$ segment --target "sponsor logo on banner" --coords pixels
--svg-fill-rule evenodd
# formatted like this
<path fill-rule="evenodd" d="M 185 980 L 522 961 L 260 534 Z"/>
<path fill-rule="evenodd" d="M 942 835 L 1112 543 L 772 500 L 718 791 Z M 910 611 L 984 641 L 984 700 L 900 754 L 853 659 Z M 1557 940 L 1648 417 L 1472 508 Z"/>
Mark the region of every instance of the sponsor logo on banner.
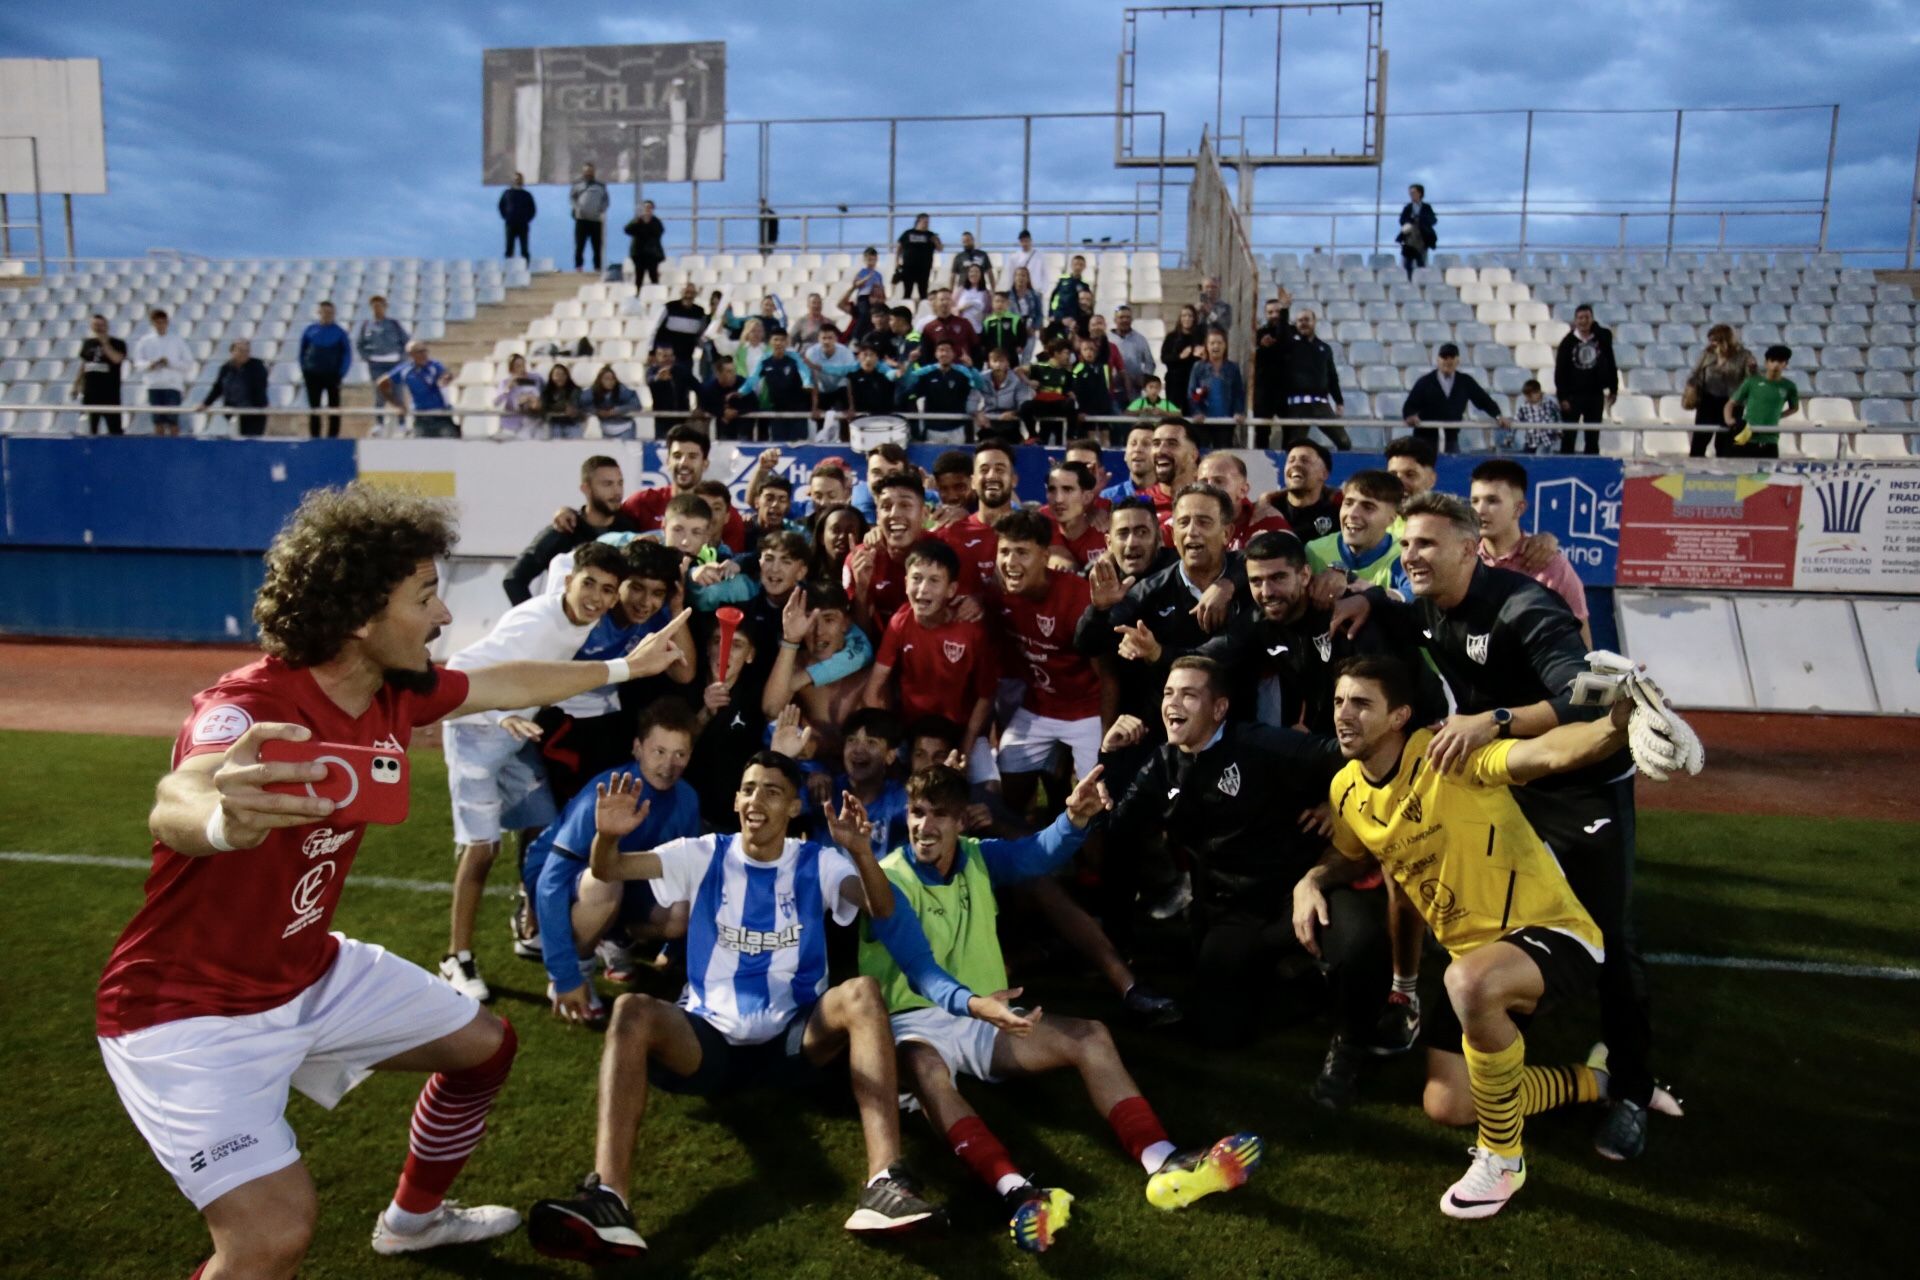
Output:
<path fill-rule="evenodd" d="M 1696 471 L 1655 470 L 1626 479 L 1625 525 L 1621 540 L 1618 573 L 1620 583 L 1656 586 L 1743 589 L 1787 589 L 1793 585 L 1796 532 L 1803 492 L 1796 482 L 1764 472 L 1729 473 Z"/>
<path fill-rule="evenodd" d="M 1875 591 L 1911 594 L 1920 580 L 1920 466 L 1802 463 L 1790 469 L 1801 485 L 1794 585 L 1799 591 Z"/>

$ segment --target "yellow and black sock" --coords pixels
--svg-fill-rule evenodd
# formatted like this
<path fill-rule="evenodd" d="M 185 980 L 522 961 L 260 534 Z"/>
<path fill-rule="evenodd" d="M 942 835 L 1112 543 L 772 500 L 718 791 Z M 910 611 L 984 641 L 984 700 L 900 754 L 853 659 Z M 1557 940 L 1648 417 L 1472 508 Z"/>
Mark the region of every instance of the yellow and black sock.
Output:
<path fill-rule="evenodd" d="M 1593 1102 L 1599 1098 L 1598 1078 L 1592 1068 L 1579 1064 L 1548 1067 L 1527 1066 L 1523 1068 L 1519 1085 L 1519 1108 L 1524 1117 L 1569 1104 Z"/>
<path fill-rule="evenodd" d="M 1476 1109 L 1479 1145 L 1503 1157 L 1518 1157 L 1522 1151 L 1522 1122 L 1521 1089 L 1524 1072 L 1524 1038 L 1518 1034 L 1506 1048 L 1493 1052 L 1481 1052 L 1461 1039 Z"/>

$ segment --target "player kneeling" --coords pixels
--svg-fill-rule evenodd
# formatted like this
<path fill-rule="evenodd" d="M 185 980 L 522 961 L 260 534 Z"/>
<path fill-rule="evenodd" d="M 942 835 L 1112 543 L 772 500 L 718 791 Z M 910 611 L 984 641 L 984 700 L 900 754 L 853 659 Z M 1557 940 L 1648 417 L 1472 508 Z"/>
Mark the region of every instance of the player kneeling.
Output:
<path fill-rule="evenodd" d="M 597 1263 L 641 1256 L 646 1249 L 628 1204 L 633 1151 L 650 1083 L 672 1092 L 716 1096 L 756 1087 L 797 1087 L 845 1050 L 866 1140 L 869 1177 L 846 1229 L 861 1232 L 906 1229 L 936 1216 L 900 1159 L 896 1063 L 879 986 L 866 975 L 827 988 L 826 918 L 848 925 L 864 907 L 916 990 L 945 1005 L 954 1001 L 959 985 L 932 964 L 925 939 L 896 908 L 897 896 L 873 858 L 865 810 L 851 794 L 827 817 L 839 848 L 787 837 L 788 826 L 803 813 L 801 770 L 785 755 L 763 750 L 747 763 L 735 797 L 740 833 L 673 840 L 650 851 L 622 853 L 618 843 L 647 817 L 637 782 L 626 775 L 599 785 L 590 868 L 603 881 L 647 880 L 661 906 L 690 903 L 686 949 L 688 983 L 677 1005 L 631 993 L 615 1001 L 602 1055 L 595 1169 L 573 1198 L 538 1201 L 528 1217 L 534 1248 L 549 1256 Z"/>
<path fill-rule="evenodd" d="M 866 930 L 860 949 L 860 969 L 880 984 L 909 1086 L 935 1126 L 965 1163 L 1005 1200 L 1011 1212 L 1011 1235 L 1020 1248 L 1043 1252 L 1068 1219 L 1072 1196 L 1060 1188 L 1036 1188 L 956 1088 L 961 1072 L 987 1082 L 1069 1067 L 1079 1072 L 1097 1109 L 1106 1116 L 1122 1145 L 1148 1172 L 1147 1199 L 1159 1209 L 1178 1209 L 1204 1196 L 1239 1186 L 1262 1157 L 1259 1137 L 1236 1133 L 1206 1148 L 1177 1151 L 1125 1067 L 1104 1024 L 1088 1020 L 1017 1013 L 1004 1003 L 1021 993 L 1010 989 L 996 929 L 996 888 L 1052 873 L 1074 856 L 1094 815 L 1111 806 L 1096 766 L 1069 795 L 1064 813 L 1042 832 L 1019 840 L 978 840 L 960 835 L 969 801 L 969 785 L 961 772 L 939 764 L 916 772 L 908 784 L 908 844 L 879 863 L 900 899 L 895 913 L 917 920 L 938 965 L 966 987 L 968 1018 L 952 1006 L 938 1007 L 912 986 L 883 942 Z"/>
<path fill-rule="evenodd" d="M 1377 864 L 1397 881 L 1452 959 L 1444 975 L 1448 1001 L 1426 1018 L 1428 1070 L 1424 1102 L 1429 1115 L 1443 1123 L 1479 1126 L 1469 1171 L 1441 1196 L 1441 1212 L 1456 1218 L 1490 1218 L 1523 1186 L 1527 1173 L 1521 1138 L 1524 1115 L 1607 1096 L 1603 1065 L 1527 1066 L 1522 1032 L 1537 1013 L 1593 987 L 1604 956 L 1602 933 L 1574 895 L 1557 860 L 1524 817 L 1509 787 L 1597 762 L 1626 744 L 1630 702 L 1619 701 L 1610 717 L 1562 725 L 1531 739 L 1502 738 L 1469 753 L 1449 772 L 1428 761 L 1429 729 L 1408 730 L 1413 698 L 1411 674 L 1394 658 L 1351 658 L 1340 669 L 1332 705 L 1336 737 L 1348 763 L 1331 783 L 1334 849 L 1301 880 L 1294 893 L 1294 927 L 1303 945 L 1317 954 L 1316 927 L 1327 924 L 1326 889 L 1358 879 Z M 1658 1091 L 1653 1108 L 1678 1115 L 1670 1095 Z"/>

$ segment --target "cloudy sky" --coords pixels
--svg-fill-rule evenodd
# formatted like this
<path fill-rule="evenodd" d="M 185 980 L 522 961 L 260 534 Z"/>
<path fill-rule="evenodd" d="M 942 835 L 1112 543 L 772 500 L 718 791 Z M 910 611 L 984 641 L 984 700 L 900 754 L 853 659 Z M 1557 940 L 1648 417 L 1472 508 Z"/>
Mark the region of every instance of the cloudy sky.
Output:
<path fill-rule="evenodd" d="M 731 118 L 1112 110 L 1123 5 L 1088 1 L 895 7 L 881 23 L 870 6 L 845 6 L 846 23 L 820 20 L 833 10 L 790 5 L 453 3 L 278 5 L 210 0 L 175 6 L 11 0 L 0 8 L 0 56 L 99 57 L 103 64 L 110 195 L 74 201 L 81 254 L 127 256 L 161 246 L 210 255 L 485 255 L 498 252 L 497 191 L 481 186 L 481 52 L 490 47 L 725 40 Z M 1920 3 L 1867 0 L 1814 6 L 1766 0 L 1655 0 L 1552 6 L 1518 0 L 1387 0 L 1390 124 L 1384 170 L 1283 169 L 1263 172 L 1255 192 L 1264 214 L 1256 239 L 1301 247 L 1372 240 L 1372 215 L 1329 220 L 1327 209 L 1371 207 L 1377 176 L 1396 207 L 1407 181 L 1423 180 L 1441 216 L 1441 248 L 1512 239 L 1521 189 L 1525 118 L 1512 110 L 1537 107 L 1531 163 L 1532 239 L 1610 244 L 1621 234 L 1619 217 L 1551 218 L 1551 212 L 1639 211 L 1626 232 L 1635 243 L 1664 239 L 1675 108 L 1817 105 L 1814 110 L 1687 117 L 1679 194 L 1684 208 L 1745 210 L 1727 234 L 1744 243 L 1811 241 L 1816 232 L 1832 102 L 1841 107 L 1829 243 L 1843 248 L 1903 246 L 1920 121 Z M 1219 112 L 1226 133 L 1273 146 L 1275 37 L 1283 49 L 1280 149 L 1321 152 L 1357 141 L 1364 31 L 1355 20 L 1324 14 L 1230 18 Z M 793 244 L 797 210 L 885 199 L 889 161 L 885 126 L 802 124 L 771 129 L 768 189 Z M 1019 124 L 902 124 L 894 183 L 901 204 L 1018 202 L 1022 174 Z M 1189 150 L 1215 119 L 1222 32 L 1213 21 L 1149 16 L 1140 21 L 1139 107 L 1167 113 L 1170 149 Z M 1037 122 L 1032 198 L 1058 206 L 1151 199 L 1154 171 L 1115 169 L 1109 120 Z M 758 191 L 757 129 L 729 129 L 727 182 L 701 186 L 702 206 L 753 203 Z M 563 192 L 540 188 L 535 253 L 566 250 Z M 664 214 L 684 243 L 687 187 L 655 187 Z M 1076 219 L 1073 235 L 1131 235 L 1129 215 Z M 1681 239 L 1713 239 L 1718 217 L 1682 217 Z M 1006 219 L 982 223 L 996 241 L 1012 228 Z"/>

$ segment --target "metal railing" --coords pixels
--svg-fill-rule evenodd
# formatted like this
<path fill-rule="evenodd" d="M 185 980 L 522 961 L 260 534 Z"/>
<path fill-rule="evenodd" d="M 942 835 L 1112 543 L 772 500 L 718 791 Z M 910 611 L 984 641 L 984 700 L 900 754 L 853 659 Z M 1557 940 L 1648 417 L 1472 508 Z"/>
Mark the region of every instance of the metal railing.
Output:
<path fill-rule="evenodd" d="M 310 416 L 337 417 L 344 423 L 369 423 L 378 417 L 398 426 L 395 437 L 412 436 L 412 421 L 424 415 L 394 408 L 349 407 L 310 409 L 306 407 L 247 408 L 137 405 L 104 406 L 65 401 L 55 404 L 0 407 L 22 413 L 86 414 L 115 413 L 131 418 L 163 414 L 201 422 L 203 428 L 182 432 L 181 439 L 233 438 L 226 426 L 208 432 L 203 426 L 215 418 L 260 417 L 289 428 L 260 438 L 283 440 L 301 437 Z M 1334 427 L 1380 429 L 1390 438 L 1411 431 L 1402 419 L 1374 417 L 1310 418 L 1241 416 L 1229 418 L 1188 417 L 1184 420 L 1211 433 L 1222 448 L 1253 449 L 1256 429 Z M 1648 450 L 1647 435 L 1734 434 L 1734 428 L 1636 420 L 1629 422 L 1520 424 L 1535 429 L 1602 432 L 1605 436 L 1628 436 L 1629 452 L 1605 455 L 1626 460 L 1682 460 L 1675 454 Z M 500 434 L 458 436 L 473 443 L 550 439 L 650 440 L 664 437 L 666 427 L 694 417 L 711 429 L 713 422 L 703 411 L 660 411 L 642 408 L 630 415 L 636 429 L 630 434 L 587 436 L 584 429 L 594 414 L 582 414 L 579 436 Z M 1773 430 L 1785 436 L 1835 438 L 1835 458 L 1858 458 L 1856 436 L 1899 437 L 1911 442 L 1920 435 L 1920 424 L 1819 423 L 1790 421 Z M 892 415 L 912 423 L 951 423 L 941 431 L 962 430 L 970 444 L 984 415 L 925 411 L 904 407 Z M 527 419 L 530 415 L 493 407 L 455 406 L 425 413 L 436 419 Z M 1423 422 L 1421 430 L 1459 431 L 1463 439 L 1493 441 L 1504 428 L 1483 420 L 1452 423 Z M 1076 415 L 1076 429 L 1128 427 L 1158 420 L 1159 415 Z M 757 425 L 788 420 L 812 424 L 821 420 L 809 411 L 752 410 L 747 416 Z M 0 439 L 88 437 L 84 429 L 0 433 Z M 724 429 L 714 437 L 717 443 L 844 443 L 848 441 L 775 441 L 726 435 Z M 1920 457 L 1862 460 L 1920 463 Z M 1494 449 L 1463 451 L 1491 455 Z M 842 413 L 841 423 L 858 420 Z"/>

